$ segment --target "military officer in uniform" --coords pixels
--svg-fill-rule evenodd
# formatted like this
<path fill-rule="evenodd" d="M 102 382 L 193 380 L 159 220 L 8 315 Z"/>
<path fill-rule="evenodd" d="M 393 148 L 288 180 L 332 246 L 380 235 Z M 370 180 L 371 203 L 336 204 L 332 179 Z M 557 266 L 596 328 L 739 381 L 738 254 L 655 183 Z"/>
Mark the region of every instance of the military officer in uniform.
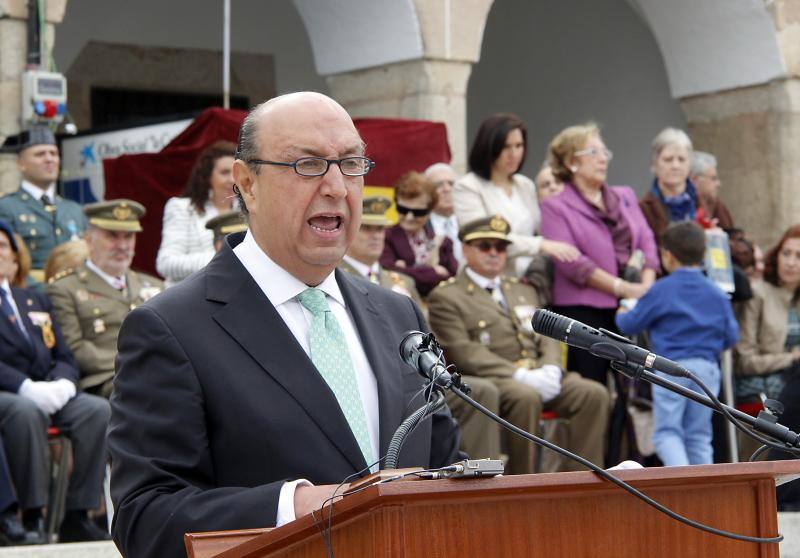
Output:
<path fill-rule="evenodd" d="M 89 252 L 89 258 L 75 269 L 62 272 L 51 279 L 46 288 L 55 308 L 57 321 L 66 342 L 72 351 L 81 374 L 80 387 L 87 392 L 106 397 L 111 393 L 118 334 L 123 320 L 131 310 L 163 290 L 163 283 L 154 277 L 130 270 L 135 249 L 136 233 L 142 230 L 139 219 L 145 214 L 145 208 L 135 201 L 120 199 L 87 205 L 84 210 L 90 224 L 85 236 Z"/>
<path fill-rule="evenodd" d="M 457 276 L 442 283 L 428 297 L 431 326 L 449 359 L 462 373 L 478 375 L 493 382 L 499 390 L 501 416 L 529 432 L 537 431 L 541 409 L 551 409 L 570 421 L 568 449 L 602 466 L 605 435 L 609 411 L 609 394 L 602 385 L 582 378 L 576 373 L 562 371 L 561 345 L 555 340 L 536 334 L 531 327 L 531 319 L 540 299 L 534 287 L 502 275 L 505 266 L 510 226 L 501 216 L 496 216 L 467 223 L 460 232 L 466 266 Z M 513 474 L 530 473 L 533 469 L 533 453 L 529 441 L 511 435 L 508 440 L 509 462 L 506 471 Z M 575 461 L 567 460 L 563 466 L 568 470 L 582 469 Z"/>
<path fill-rule="evenodd" d="M 56 183 L 59 173 L 60 160 L 55 138 L 48 127 L 38 126 L 6 139 L 1 151 L 18 153 L 17 165 L 22 177 L 21 187 L 16 191 L 0 198 L 0 219 L 6 221 L 23 238 L 31 253 L 32 265 L 31 276 L 38 281 L 44 281 L 43 269 L 48 256 L 55 246 L 81 236 L 86 227 L 86 220 L 79 204 L 63 198 L 56 193 Z"/>
<path fill-rule="evenodd" d="M 379 265 L 378 260 L 383 251 L 386 228 L 393 225 L 385 215 L 392 202 L 384 196 L 374 196 L 363 199 L 362 220 L 361 225 L 339 268 L 350 273 L 412 298 L 427 316 L 427 309 L 416 289 L 413 278 L 399 272 L 387 270 Z M 453 415 L 458 421 L 462 436 L 461 449 L 473 458 L 498 458 L 500 453 L 500 441 L 499 426 L 454 395 L 447 395 L 447 401 Z M 465 376 L 464 379 L 472 390 L 471 396 L 489 409 L 495 412 L 499 409 L 499 391 L 491 381 L 476 377 Z"/>
<path fill-rule="evenodd" d="M 246 216 L 241 211 L 235 210 L 222 213 L 211 219 L 206 223 L 205 227 L 213 231 L 214 235 L 214 249 L 219 252 L 226 235 L 246 231 L 248 227 Z"/>

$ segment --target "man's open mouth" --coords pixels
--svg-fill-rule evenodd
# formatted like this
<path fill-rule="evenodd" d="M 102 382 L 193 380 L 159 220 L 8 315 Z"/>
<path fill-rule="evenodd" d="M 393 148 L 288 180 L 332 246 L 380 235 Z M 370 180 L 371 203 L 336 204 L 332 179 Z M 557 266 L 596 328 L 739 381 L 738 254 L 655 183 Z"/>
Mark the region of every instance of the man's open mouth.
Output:
<path fill-rule="evenodd" d="M 307 223 L 314 229 L 323 232 L 332 232 L 337 230 L 341 227 L 343 220 L 341 216 L 328 216 L 323 215 L 310 218 Z"/>

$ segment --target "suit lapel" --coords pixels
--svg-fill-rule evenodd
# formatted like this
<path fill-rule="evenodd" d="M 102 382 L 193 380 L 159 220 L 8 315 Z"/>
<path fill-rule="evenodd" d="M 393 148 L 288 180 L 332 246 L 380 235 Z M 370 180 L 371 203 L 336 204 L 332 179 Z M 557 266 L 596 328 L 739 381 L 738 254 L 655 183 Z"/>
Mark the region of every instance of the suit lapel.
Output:
<path fill-rule="evenodd" d="M 403 382 L 397 375 L 399 356 L 399 339 L 394 339 L 386 321 L 386 314 L 379 302 L 370 297 L 367 289 L 343 273 L 336 271 L 336 279 L 357 329 L 363 348 L 377 381 L 379 404 L 379 453 L 383 457 L 396 428 L 403 421 L 404 403 L 402 389 Z"/>
<path fill-rule="evenodd" d="M 274 307 L 226 244 L 207 267 L 207 299 L 224 303 L 213 316 L 214 320 L 276 381 L 293 397 L 317 426 L 352 465 L 355 471 L 363 470 L 367 465 L 351 430 L 334 395 Z"/>
<path fill-rule="evenodd" d="M 29 299 L 24 292 L 12 287 L 12 293 L 23 324 L 28 334 L 29 339 L 27 340 L 23 337 L 22 333 L 17 331 L 11 331 L 10 333 L 15 334 L 16 345 L 29 354 L 34 354 L 38 352 L 39 339 L 41 341 L 41 330 L 34 326 L 29 316 L 29 311 L 38 310 L 27 303 Z M 11 328 L 16 327 L 14 324 L 8 323 Z M 41 346 L 45 348 L 42 341 Z"/>

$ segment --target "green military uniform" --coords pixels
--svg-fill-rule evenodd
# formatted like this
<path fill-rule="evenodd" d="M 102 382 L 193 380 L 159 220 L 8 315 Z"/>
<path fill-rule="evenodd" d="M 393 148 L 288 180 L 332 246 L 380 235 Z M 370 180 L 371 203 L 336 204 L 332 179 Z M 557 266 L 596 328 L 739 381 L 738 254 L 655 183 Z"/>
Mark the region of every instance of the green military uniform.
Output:
<path fill-rule="evenodd" d="M 544 406 L 536 389 L 513 378 L 519 368 L 535 369 L 547 364 L 563 367 L 561 343 L 533 332 L 531 319 L 535 310 L 541 306 L 537 290 L 512 278 L 502 278 L 500 284 L 505 306 L 501 305 L 491 294 L 479 286 L 462 270 L 459 275 L 439 285 L 428 297 L 431 328 L 446 351 L 448 359 L 463 374 L 475 375 L 493 381 L 500 391 L 500 415 L 519 427 L 529 431 L 537 431 L 542 408 L 551 409 L 571 422 L 568 449 L 602 466 L 605 434 L 608 419 L 609 397 L 606 388 L 571 372 L 563 374 L 560 394 Z M 507 470 L 511 473 L 528 473 L 533 471 L 532 449 L 528 441 L 512 435 L 508 441 L 509 465 Z M 467 224 L 461 231 L 467 242 L 481 238 L 501 239 L 506 235 L 490 232 L 501 225 L 495 221 L 492 226 L 488 219 Z M 576 462 L 569 461 L 564 468 L 583 469 Z M 478 228 L 478 236 L 470 237 L 471 228 Z M 490 231 L 480 236 L 481 225 Z"/>
<path fill-rule="evenodd" d="M 80 205 L 57 195 L 45 206 L 45 200 L 39 200 L 21 188 L 0 198 L 0 220 L 6 221 L 24 240 L 30 252 L 34 277 L 39 281 L 43 280 L 42 270 L 50 253 L 54 247 L 67 241 L 77 239 L 87 227 L 87 222 Z M 47 127 L 38 126 L 17 135 L 7 138 L 0 151 L 6 153 L 19 153 L 28 148 L 38 145 L 56 145 L 55 138 Z"/>
<path fill-rule="evenodd" d="M 163 282 L 149 275 L 128 270 L 125 275 L 126 285 L 121 290 L 113 287 L 85 263 L 75 269 L 62 272 L 53 277 L 45 288 L 53 303 L 57 321 L 63 336 L 74 355 L 81 374 L 80 388 L 108 398 L 111 392 L 117 346 L 117 338 L 122 322 L 131 310 L 163 290 Z M 117 231 L 124 227 L 133 231 L 133 222 L 140 231 L 138 219 L 145 209 L 137 203 L 126 200 L 119 200 L 85 206 L 92 225 Z M 114 208 L 120 208 L 114 215 Z"/>
<path fill-rule="evenodd" d="M 342 270 L 353 275 L 369 280 L 374 283 L 398 293 L 411 297 L 421 308 L 423 305 L 421 298 L 414 284 L 414 280 L 409 276 L 399 272 L 393 271 L 380 267 L 377 273 L 369 276 L 365 276 L 354 267 L 344 260 L 337 267 Z"/>
<path fill-rule="evenodd" d="M 86 230 L 87 222 L 80 205 L 56 195 L 52 205 L 47 207 L 21 188 L 15 192 L 0 198 L 0 219 L 9 223 L 15 231 L 22 237 L 30 251 L 33 269 L 43 269 L 50 252 L 58 245 L 77 238 Z"/>

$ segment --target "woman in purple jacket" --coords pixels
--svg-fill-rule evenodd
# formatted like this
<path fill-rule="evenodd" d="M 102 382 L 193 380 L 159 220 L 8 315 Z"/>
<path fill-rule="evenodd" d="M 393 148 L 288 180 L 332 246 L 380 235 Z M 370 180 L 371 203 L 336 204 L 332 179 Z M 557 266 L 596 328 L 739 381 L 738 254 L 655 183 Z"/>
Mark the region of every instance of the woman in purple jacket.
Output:
<path fill-rule="evenodd" d="M 594 327 L 614 328 L 614 315 L 620 298 L 640 298 L 654 281 L 659 261 L 654 237 L 641 212 L 635 192 L 628 186 L 608 186 L 605 181 L 612 154 L 605 146 L 595 123 L 566 128 L 550 144 L 548 157 L 555 176 L 566 184 L 563 192 L 542 202 L 542 231 L 544 237 L 572 244 L 581 252 L 581 256 L 573 262 L 555 262 L 553 301 L 555 310 Z M 605 384 L 608 363 L 583 351 L 571 350 L 569 356 L 569 368 Z M 640 282 L 632 282 L 622 277 L 637 250 L 644 256 Z"/>
<path fill-rule="evenodd" d="M 554 175 L 565 184 L 563 192 L 543 201 L 541 205 L 542 219 L 541 228 L 543 237 L 573 244 L 582 254 L 572 262 L 554 261 L 553 304 L 555 311 L 594 327 L 615 330 L 614 315 L 620 299 L 641 297 L 654 281 L 659 267 L 659 258 L 653 234 L 640 210 L 635 192 L 629 186 L 610 186 L 606 184 L 607 171 L 612 154 L 606 147 L 595 123 L 566 128 L 553 139 L 549 147 L 548 158 Z M 568 369 L 606 385 L 609 362 L 582 350 L 570 347 L 568 354 Z M 614 420 L 624 420 L 624 408 L 620 397 L 612 419 L 612 448 L 614 437 Z M 630 276 L 631 269 L 640 268 L 638 282 Z M 609 458 L 616 458 L 610 446 Z"/>

